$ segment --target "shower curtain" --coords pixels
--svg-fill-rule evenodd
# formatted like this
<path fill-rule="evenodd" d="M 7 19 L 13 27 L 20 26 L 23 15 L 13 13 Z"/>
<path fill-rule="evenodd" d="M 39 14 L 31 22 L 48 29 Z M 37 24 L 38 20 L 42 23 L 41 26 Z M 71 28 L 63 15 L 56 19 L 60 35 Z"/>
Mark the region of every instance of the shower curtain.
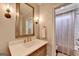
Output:
<path fill-rule="evenodd" d="M 64 13 L 56 16 L 56 39 L 57 51 L 61 52 L 68 55 L 74 55 L 74 12 L 71 11 L 71 12 Z"/>

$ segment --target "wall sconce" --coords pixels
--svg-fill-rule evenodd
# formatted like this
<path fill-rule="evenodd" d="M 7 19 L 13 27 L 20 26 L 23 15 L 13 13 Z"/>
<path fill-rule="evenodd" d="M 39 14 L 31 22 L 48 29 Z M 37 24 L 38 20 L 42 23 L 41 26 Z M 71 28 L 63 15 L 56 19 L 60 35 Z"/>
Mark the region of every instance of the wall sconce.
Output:
<path fill-rule="evenodd" d="M 39 17 L 36 17 L 35 19 L 35 23 L 38 24 L 39 22 Z"/>
<path fill-rule="evenodd" d="M 7 9 L 6 7 L 6 13 L 3 15 L 7 18 L 11 18 L 10 10 L 9 5 Z"/>

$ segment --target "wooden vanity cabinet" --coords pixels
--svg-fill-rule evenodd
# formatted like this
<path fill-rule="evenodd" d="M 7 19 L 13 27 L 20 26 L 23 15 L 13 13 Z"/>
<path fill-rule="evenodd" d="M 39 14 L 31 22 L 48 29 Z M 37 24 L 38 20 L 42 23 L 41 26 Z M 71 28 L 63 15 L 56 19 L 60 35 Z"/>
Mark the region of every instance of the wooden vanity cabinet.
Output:
<path fill-rule="evenodd" d="M 43 46 L 37 50 L 35 51 L 31 54 L 28 56 L 46 56 L 47 54 L 47 47 L 46 46 L 48 45 L 45 45 Z"/>

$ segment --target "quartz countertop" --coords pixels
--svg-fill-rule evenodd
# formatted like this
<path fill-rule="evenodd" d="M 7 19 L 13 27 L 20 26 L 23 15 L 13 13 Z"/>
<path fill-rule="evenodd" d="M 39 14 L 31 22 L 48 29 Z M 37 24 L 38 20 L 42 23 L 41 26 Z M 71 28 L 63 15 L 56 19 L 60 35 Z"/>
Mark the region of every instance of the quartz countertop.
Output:
<path fill-rule="evenodd" d="M 48 43 L 47 41 L 38 39 L 35 39 L 29 42 L 24 43 L 23 40 L 19 40 L 19 42 L 17 41 L 18 42 L 14 41 L 11 41 L 9 44 L 9 49 L 12 56 L 28 56 L 29 55 L 41 47 Z"/>

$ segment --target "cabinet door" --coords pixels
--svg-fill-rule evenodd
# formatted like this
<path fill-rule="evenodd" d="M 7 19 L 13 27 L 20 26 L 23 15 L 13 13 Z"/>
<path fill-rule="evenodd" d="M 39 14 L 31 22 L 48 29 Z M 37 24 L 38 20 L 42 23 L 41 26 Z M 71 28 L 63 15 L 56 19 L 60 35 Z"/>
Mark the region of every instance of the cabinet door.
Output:
<path fill-rule="evenodd" d="M 42 47 L 37 50 L 31 54 L 29 55 L 32 56 L 45 56 L 46 54 L 46 45 Z"/>

